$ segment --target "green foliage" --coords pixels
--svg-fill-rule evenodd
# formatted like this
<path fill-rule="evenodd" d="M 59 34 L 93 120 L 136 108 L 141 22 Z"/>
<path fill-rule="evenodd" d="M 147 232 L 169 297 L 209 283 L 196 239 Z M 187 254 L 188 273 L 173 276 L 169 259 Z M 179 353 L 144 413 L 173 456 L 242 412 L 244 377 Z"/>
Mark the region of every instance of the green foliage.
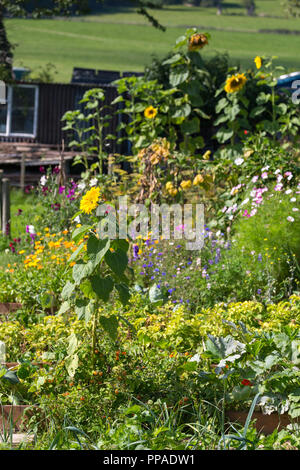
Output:
<path fill-rule="evenodd" d="M 83 105 L 83 108 L 73 111 L 68 111 L 63 115 L 62 120 L 66 122 L 63 130 L 68 132 L 68 136 L 72 139 L 69 143 L 70 147 L 78 150 L 78 154 L 74 160 L 74 164 L 83 164 L 88 175 L 89 167 L 89 159 L 97 157 L 99 160 L 90 167 L 90 171 L 97 170 L 102 176 L 104 163 L 107 159 L 107 154 L 104 147 L 109 140 L 114 139 L 114 135 L 104 134 L 104 129 L 109 126 L 109 123 L 112 117 L 107 111 L 110 107 L 104 104 L 105 98 L 104 91 L 100 88 L 95 88 L 85 92 L 83 97 L 78 104 Z"/>
<path fill-rule="evenodd" d="M 246 246 L 249 250 L 264 254 L 269 260 L 269 269 L 273 272 L 274 276 L 282 280 L 290 275 L 294 272 L 294 276 L 299 276 L 300 251 L 300 238 L 299 240 L 300 228 L 299 203 L 291 201 L 291 194 L 281 194 L 275 193 L 272 197 L 267 199 L 259 209 L 254 217 L 246 218 L 238 221 L 235 225 L 237 243 L 236 248 L 238 250 Z M 295 207 L 299 211 L 292 211 Z"/>

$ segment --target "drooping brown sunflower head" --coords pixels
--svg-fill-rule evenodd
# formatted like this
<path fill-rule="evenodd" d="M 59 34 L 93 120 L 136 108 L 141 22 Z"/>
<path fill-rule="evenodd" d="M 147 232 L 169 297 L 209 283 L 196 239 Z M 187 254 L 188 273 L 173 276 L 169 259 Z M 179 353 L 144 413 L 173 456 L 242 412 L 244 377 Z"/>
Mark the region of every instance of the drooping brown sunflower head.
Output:
<path fill-rule="evenodd" d="M 208 45 L 208 38 L 205 34 L 195 33 L 189 39 L 189 43 L 188 47 L 189 51 L 196 51 L 203 48 L 206 45 Z"/>
<path fill-rule="evenodd" d="M 224 88 L 227 93 L 233 93 L 238 91 L 242 89 L 246 83 L 247 79 L 244 73 L 240 74 L 230 76 L 232 77 L 227 78 L 226 83 Z"/>

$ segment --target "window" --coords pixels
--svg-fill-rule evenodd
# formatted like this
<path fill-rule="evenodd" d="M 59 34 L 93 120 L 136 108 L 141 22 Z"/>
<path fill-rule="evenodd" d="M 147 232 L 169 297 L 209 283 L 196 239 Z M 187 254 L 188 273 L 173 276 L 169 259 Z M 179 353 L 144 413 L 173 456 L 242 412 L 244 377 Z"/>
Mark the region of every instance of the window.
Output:
<path fill-rule="evenodd" d="M 37 121 L 38 93 L 38 87 L 30 85 L 17 85 L 15 86 L 9 86 L 8 88 L 7 105 L 0 105 L 0 134 L 8 136 L 23 136 L 36 137 Z"/>

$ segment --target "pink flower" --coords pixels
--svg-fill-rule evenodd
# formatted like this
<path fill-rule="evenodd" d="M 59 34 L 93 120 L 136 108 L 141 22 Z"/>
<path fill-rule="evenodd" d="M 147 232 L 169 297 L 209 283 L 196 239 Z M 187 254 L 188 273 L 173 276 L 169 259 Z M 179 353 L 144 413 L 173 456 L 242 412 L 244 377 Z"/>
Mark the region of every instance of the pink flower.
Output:
<path fill-rule="evenodd" d="M 248 217 L 249 219 L 250 215 L 247 210 L 245 210 L 242 215 L 245 217 Z"/>
<path fill-rule="evenodd" d="M 262 180 L 263 179 L 267 179 L 268 177 L 268 173 L 267 172 L 263 172 L 261 175 Z"/>

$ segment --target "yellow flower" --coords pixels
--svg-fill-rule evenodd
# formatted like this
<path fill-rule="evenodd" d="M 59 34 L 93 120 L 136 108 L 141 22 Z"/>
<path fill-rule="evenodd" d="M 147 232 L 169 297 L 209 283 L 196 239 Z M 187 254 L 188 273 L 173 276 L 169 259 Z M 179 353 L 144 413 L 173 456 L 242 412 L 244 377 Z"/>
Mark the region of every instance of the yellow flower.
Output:
<path fill-rule="evenodd" d="M 189 45 L 188 47 L 189 51 L 196 51 L 203 48 L 206 45 L 208 45 L 208 37 L 204 34 L 194 33 L 189 39 Z"/>
<path fill-rule="evenodd" d="M 100 188 L 98 188 L 92 187 L 82 198 L 80 202 L 80 210 L 81 210 L 87 214 L 89 214 L 98 206 L 98 202 L 100 195 Z"/>
<path fill-rule="evenodd" d="M 176 188 L 173 188 L 169 190 L 169 194 L 174 197 L 177 195 L 178 191 Z"/>
<path fill-rule="evenodd" d="M 165 186 L 168 193 L 170 195 L 174 197 L 177 195 L 178 191 L 176 188 L 175 189 L 172 182 L 167 182 Z"/>
<path fill-rule="evenodd" d="M 242 89 L 247 79 L 244 73 L 240 74 L 230 76 L 232 77 L 227 78 L 225 87 L 224 88 L 227 93 L 231 93 L 236 92 Z"/>
<path fill-rule="evenodd" d="M 257 69 L 260 69 L 262 65 L 262 58 L 260 56 L 256 56 L 254 60 Z"/>
<path fill-rule="evenodd" d="M 192 185 L 192 184 L 191 180 L 186 180 L 182 181 L 180 185 L 183 190 L 189 189 Z"/>
<path fill-rule="evenodd" d="M 193 181 L 193 185 L 195 185 L 196 186 L 201 184 L 202 182 L 203 184 L 204 179 L 202 175 L 201 174 L 197 174 L 199 175 L 196 175 Z"/>
<path fill-rule="evenodd" d="M 205 160 L 209 160 L 210 159 L 211 151 L 212 150 L 207 150 L 204 154 L 202 158 Z"/>
<path fill-rule="evenodd" d="M 144 112 L 144 116 L 148 119 L 154 119 L 157 114 L 157 109 L 152 106 L 150 106 L 146 108 Z"/>

